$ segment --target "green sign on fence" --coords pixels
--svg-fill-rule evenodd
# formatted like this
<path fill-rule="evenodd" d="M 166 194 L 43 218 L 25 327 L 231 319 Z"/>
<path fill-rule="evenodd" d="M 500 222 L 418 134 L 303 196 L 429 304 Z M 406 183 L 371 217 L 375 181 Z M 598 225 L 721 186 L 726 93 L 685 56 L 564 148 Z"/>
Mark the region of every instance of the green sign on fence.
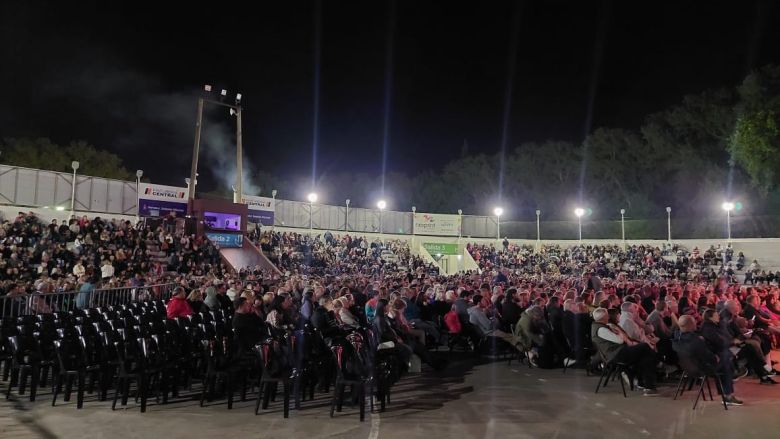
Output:
<path fill-rule="evenodd" d="M 422 246 L 432 255 L 455 255 L 459 254 L 459 244 L 437 243 L 423 243 Z"/>

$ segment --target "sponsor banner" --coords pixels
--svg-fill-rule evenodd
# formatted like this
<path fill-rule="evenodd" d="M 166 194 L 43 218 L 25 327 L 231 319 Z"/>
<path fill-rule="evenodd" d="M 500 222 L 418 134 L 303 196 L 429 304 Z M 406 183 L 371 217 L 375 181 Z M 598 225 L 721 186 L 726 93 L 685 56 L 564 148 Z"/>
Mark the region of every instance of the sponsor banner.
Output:
<path fill-rule="evenodd" d="M 138 203 L 138 215 L 144 217 L 158 217 L 165 216 L 172 212 L 177 216 L 185 216 L 187 211 L 187 192 L 186 188 L 161 185 L 142 183 L 139 184 Z"/>
<path fill-rule="evenodd" d="M 241 203 L 248 205 L 248 216 L 247 221 L 256 224 L 261 224 L 267 226 L 273 226 L 274 222 L 275 205 L 275 201 L 273 198 L 253 196 L 244 195 L 241 199 Z"/>
<path fill-rule="evenodd" d="M 415 213 L 413 221 L 413 233 L 421 235 L 448 236 L 458 236 L 461 225 L 461 217 L 458 215 L 422 213 Z"/>
<path fill-rule="evenodd" d="M 434 255 L 459 255 L 459 244 L 439 243 L 423 243 L 422 246 L 429 254 Z"/>
<path fill-rule="evenodd" d="M 241 248 L 243 244 L 243 234 L 219 233 L 215 233 L 209 232 L 205 235 L 212 243 L 222 248 Z"/>

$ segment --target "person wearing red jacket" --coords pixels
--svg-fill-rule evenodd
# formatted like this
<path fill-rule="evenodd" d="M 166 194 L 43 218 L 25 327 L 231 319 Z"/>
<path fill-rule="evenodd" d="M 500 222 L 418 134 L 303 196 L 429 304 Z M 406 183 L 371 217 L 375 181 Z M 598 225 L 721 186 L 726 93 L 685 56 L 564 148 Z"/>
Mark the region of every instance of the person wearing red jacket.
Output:
<path fill-rule="evenodd" d="M 186 293 L 183 287 L 177 287 L 174 291 L 173 296 L 167 305 L 166 309 L 167 319 L 174 319 L 178 317 L 185 317 L 193 314 L 192 309 L 186 299 Z"/>
<path fill-rule="evenodd" d="M 444 315 L 444 321 L 446 326 L 448 330 L 451 334 L 458 334 L 462 331 L 462 326 L 458 315 L 454 305 L 453 305 L 452 309 Z"/>

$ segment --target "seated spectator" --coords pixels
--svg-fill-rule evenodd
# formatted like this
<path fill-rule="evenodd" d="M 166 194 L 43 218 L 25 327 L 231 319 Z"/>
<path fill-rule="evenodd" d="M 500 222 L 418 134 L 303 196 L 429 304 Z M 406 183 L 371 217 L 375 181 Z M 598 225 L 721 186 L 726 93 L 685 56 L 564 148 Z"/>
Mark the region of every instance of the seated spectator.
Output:
<path fill-rule="evenodd" d="M 735 397 L 733 385 L 733 364 L 729 355 L 723 358 L 710 350 L 704 338 L 696 332 L 696 322 L 693 317 L 686 315 L 680 317 L 679 322 L 680 333 L 673 343 L 673 347 L 680 358 L 681 362 L 685 362 L 689 367 L 694 367 L 696 372 L 707 374 L 718 374 L 718 385 L 727 404 L 732 405 L 740 405 L 744 403 Z M 717 315 L 713 311 L 711 315 Z"/>
<path fill-rule="evenodd" d="M 176 287 L 171 298 L 166 307 L 166 314 L 168 319 L 174 319 L 180 317 L 186 317 L 193 314 L 192 309 L 186 299 L 186 293 L 183 287 Z"/>
<path fill-rule="evenodd" d="M 644 387 L 644 396 L 657 396 L 658 392 L 656 388 L 655 353 L 646 343 L 638 343 L 630 338 L 619 326 L 609 323 L 609 312 L 601 307 L 593 311 L 593 323 L 591 327 L 591 337 L 595 346 L 606 361 L 610 363 L 614 361 L 624 363 L 639 370 L 640 386 Z"/>
<path fill-rule="evenodd" d="M 203 299 L 203 295 L 200 289 L 196 288 L 197 289 L 193 289 L 187 297 L 187 302 L 190 306 L 193 312 L 194 313 L 209 312 L 209 307 L 205 303 Z"/>
<path fill-rule="evenodd" d="M 244 297 L 239 297 L 235 302 L 235 311 L 232 320 L 232 324 L 239 347 L 241 355 L 250 355 L 253 347 L 262 341 L 263 337 L 267 335 L 265 324 L 261 318 L 254 312 L 252 301 L 248 300 Z"/>
<path fill-rule="evenodd" d="M 521 351 L 522 347 L 516 337 L 512 335 L 497 329 L 497 323 L 486 316 L 487 303 L 481 295 L 476 295 L 472 298 L 473 306 L 468 309 L 469 317 L 469 321 L 483 336 L 500 338 Z"/>

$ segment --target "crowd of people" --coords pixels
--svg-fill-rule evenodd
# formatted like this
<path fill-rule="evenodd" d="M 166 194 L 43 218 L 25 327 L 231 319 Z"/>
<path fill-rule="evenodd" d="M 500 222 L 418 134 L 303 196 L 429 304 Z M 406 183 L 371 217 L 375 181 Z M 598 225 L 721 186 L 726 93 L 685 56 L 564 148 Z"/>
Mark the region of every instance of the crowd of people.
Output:
<path fill-rule="evenodd" d="M 756 259 L 748 265 L 745 255 L 741 252 L 735 257 L 731 246 L 714 245 L 702 253 L 696 246 L 690 251 L 678 245 L 665 245 L 655 248 L 639 245 L 625 247 L 617 245 L 572 246 L 565 248 L 558 245 L 542 245 L 537 253 L 532 245 L 514 245 L 505 240 L 499 249 L 492 245 L 468 243 L 467 249 L 482 270 L 490 270 L 497 267 L 508 268 L 520 273 L 556 275 L 577 275 L 587 272 L 595 272 L 602 277 L 615 277 L 618 273 L 630 278 L 656 279 L 660 280 L 675 279 L 694 282 L 715 280 L 723 276 L 728 276 L 730 281 L 737 281 L 736 274 L 744 270 L 744 282 L 753 284 L 772 283 L 776 280 L 776 274 L 761 267 Z"/>
<path fill-rule="evenodd" d="M 72 216 L 69 220 L 58 223 L 56 218 L 46 225 L 33 213 L 19 212 L 15 218 L 0 222 L 0 295 L 63 292 L 100 287 L 140 286 L 162 283 L 178 277 L 200 278 L 207 274 L 225 275 L 225 268 L 220 264 L 218 250 L 209 241 L 186 234 L 164 224 L 156 228 L 127 221 Z"/>
<path fill-rule="evenodd" d="M 473 244 L 466 245 L 481 270 L 446 276 L 415 255 L 404 240 L 379 241 L 359 237 L 252 231 L 250 236 L 280 270 L 281 274 L 248 268 L 233 274 L 219 262 L 218 250 L 207 242 L 163 227 L 155 229 L 126 222 L 73 218 L 65 224 L 42 224 L 32 214 L 21 214 L 12 221 L 4 221 L 0 230 L 0 295 L 61 291 L 88 283 L 107 285 L 173 281 L 179 285 L 167 306 L 168 319 L 214 310 L 236 313 L 232 323 L 241 346 L 254 346 L 263 336 L 294 328 L 312 327 L 328 342 L 354 332 L 371 330 L 381 347 L 408 366 L 414 355 L 437 370 L 447 365 L 431 348 L 461 342 L 465 349 L 480 352 L 502 346 L 526 356 L 533 365 L 545 368 L 564 366 L 590 368 L 616 361 L 629 365 L 625 378 L 649 396 L 657 395 L 657 381 L 694 364 L 697 368 L 720 375 L 722 391 L 731 405 L 742 403 L 734 394 L 733 382 L 749 373 L 764 384 L 775 384 L 771 351 L 780 334 L 780 290 L 773 275 L 749 286 L 737 281 L 732 263 L 745 265 L 744 255 L 734 256 L 730 247 L 688 251 L 678 247 L 655 248 L 644 246 L 579 245 L 570 247 L 544 246 L 538 251 L 504 241 L 502 248 Z M 167 264 L 149 262 L 147 241 L 154 241 L 169 258 Z"/>

